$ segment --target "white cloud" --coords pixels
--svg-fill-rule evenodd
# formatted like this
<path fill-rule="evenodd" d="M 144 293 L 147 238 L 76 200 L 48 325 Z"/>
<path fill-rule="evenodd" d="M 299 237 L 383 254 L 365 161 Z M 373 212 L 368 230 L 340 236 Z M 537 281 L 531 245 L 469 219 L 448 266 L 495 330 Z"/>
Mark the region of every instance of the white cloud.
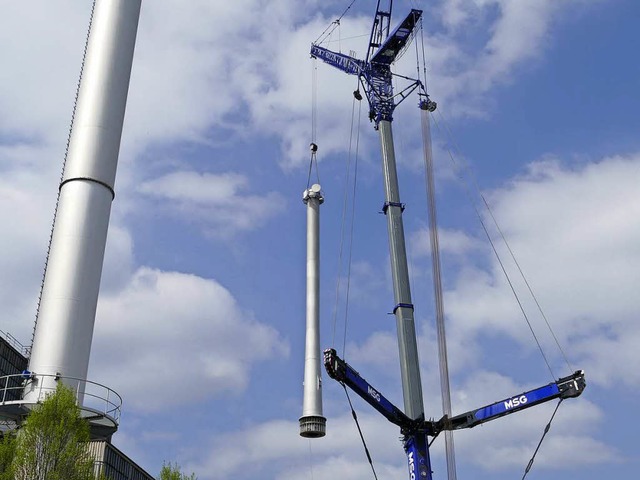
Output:
<path fill-rule="evenodd" d="M 320 439 L 312 440 L 300 438 L 298 421 L 275 420 L 251 426 L 236 432 L 217 436 L 207 450 L 207 454 L 198 456 L 201 460 L 189 464 L 189 469 L 194 471 L 205 480 L 211 478 L 223 479 L 247 476 L 259 472 L 264 477 L 284 480 L 292 478 L 293 472 L 298 471 L 298 478 L 312 467 L 316 479 L 347 478 L 356 480 L 371 478 L 371 471 L 362 448 L 362 444 L 351 415 L 330 418 L 327 423 L 327 435 Z M 403 466 L 405 462 L 401 444 L 397 440 L 397 428 L 375 414 L 359 410 L 359 420 L 377 469 L 385 475 Z"/>
<path fill-rule="evenodd" d="M 138 410 L 159 410 L 182 404 L 189 404 L 224 394 L 242 392 L 247 386 L 252 365 L 257 361 L 273 357 L 277 352 L 284 356 L 288 355 L 288 347 L 272 327 L 262 324 L 240 308 L 229 291 L 215 281 L 176 272 L 163 272 L 148 268 L 139 268 L 122 291 L 102 295 L 99 302 L 92 357 L 91 377 L 113 388 L 126 398 L 127 404 Z"/>
<path fill-rule="evenodd" d="M 577 354 L 598 383 L 616 380 L 637 385 L 637 377 L 627 374 L 629 363 L 638 365 L 640 361 L 637 351 L 627 340 L 638 335 L 637 312 L 640 306 L 635 290 L 640 281 L 640 273 L 636 267 L 640 262 L 640 228 L 635 220 L 640 214 L 640 192 L 636 184 L 640 175 L 640 155 L 608 158 L 596 163 L 571 168 L 549 161 L 532 165 L 528 174 L 515 179 L 507 188 L 492 192 L 488 197 L 495 215 L 527 277 L 562 343 L 570 353 Z M 469 335 L 490 329 L 507 333 L 527 345 L 532 345 L 524 323 L 515 320 L 521 317 L 499 267 L 493 258 L 486 258 L 491 264 L 491 270 L 467 269 L 459 276 L 456 287 L 446 293 L 447 312 L 452 322 Z M 506 253 L 501 252 L 525 306 L 539 332 L 544 325 Z M 616 354 L 604 361 L 597 345 Z"/>
<path fill-rule="evenodd" d="M 169 212 L 185 221 L 202 223 L 206 232 L 213 236 L 227 237 L 240 231 L 253 230 L 262 226 L 271 218 L 283 210 L 284 200 L 278 192 L 266 192 L 252 195 L 247 176 L 234 173 L 218 174 L 200 173 L 189 171 L 177 171 L 145 182 L 138 187 L 138 191 L 155 200 L 161 199 L 161 203 L 154 202 L 155 209 Z"/>
<path fill-rule="evenodd" d="M 484 95 L 498 84 L 510 82 L 519 69 L 530 68 L 532 63 L 538 60 L 553 41 L 552 28 L 560 16 L 570 9 L 582 7 L 580 1 L 557 2 L 550 0 L 453 0 L 444 2 L 439 10 L 445 30 L 434 35 L 428 32 L 427 49 L 431 95 L 449 112 L 460 114 L 482 115 L 487 113 L 486 103 L 488 99 Z"/>
<path fill-rule="evenodd" d="M 58 157 L 54 149 L 33 147 L 28 145 L 20 144 L 8 147 L 0 147 L 0 217 L 3 227 L 0 239 L 0 269 L 3 273 L 0 291 L 0 299 L 4 306 L 2 316 L 2 331 L 8 331 L 26 345 L 30 342 L 39 291 L 43 275 L 48 242 L 55 205 L 57 181 L 59 174 L 58 168 L 51 168 L 56 162 L 49 162 L 40 169 L 28 168 L 39 163 L 43 159 L 47 160 Z"/>
<path fill-rule="evenodd" d="M 479 249 L 482 243 L 470 236 L 465 232 L 458 230 L 443 228 L 438 228 L 438 233 L 439 247 L 441 254 L 464 255 Z M 426 227 L 412 233 L 409 239 L 411 251 L 414 256 L 430 256 L 431 252 L 429 231 Z"/>
<path fill-rule="evenodd" d="M 90 2 L 33 0 L 28 2 L 3 2 L 0 20 L 0 55 L 3 59 L 3 67 L 0 71 L 0 129 L 4 134 L 14 135 L 18 138 L 27 138 L 33 141 L 59 141 L 63 146 L 68 131 L 89 20 Z"/>
<path fill-rule="evenodd" d="M 282 0 L 263 9 L 259 0 L 231 3 L 196 0 L 187 8 L 179 8 L 170 0 L 143 3 L 123 137 L 123 149 L 137 153 L 152 145 L 165 145 L 183 141 L 209 144 L 249 139 L 255 133 L 271 135 L 282 142 L 281 166 L 288 168 L 306 163 L 310 132 L 312 60 L 308 60 L 310 42 L 335 19 L 318 15 L 310 19 L 303 5 L 318 3 Z M 0 118 L 0 127 L 17 135 L 61 141 L 66 136 L 89 16 L 89 6 L 61 0 L 55 3 L 34 0 L 28 3 L 14 3 L 4 11 L 0 26 L 3 55 L 13 67 L 0 73 L 0 104 L 5 115 Z M 560 7 L 551 1 L 459 1 L 446 3 L 440 19 L 450 28 L 435 34 L 426 32 L 431 91 L 448 112 L 476 110 L 485 93 L 497 83 L 510 79 L 516 68 L 539 56 L 550 40 L 550 27 L 558 14 L 575 2 L 569 2 Z M 318 63 L 318 141 L 322 156 L 347 149 L 349 120 L 348 101 L 356 79 Z M 353 48 L 362 58 L 372 18 L 368 15 L 347 15 L 340 24 L 340 35 L 344 40 L 329 44 L 330 48 L 347 52 Z M 467 30 L 491 31 L 491 35 L 469 43 L 459 32 Z M 414 60 L 407 54 L 397 68 L 410 75 L 415 71 Z M 29 16 L 24 25 L 15 20 Z M 35 38 L 47 38 L 47 42 L 35 42 Z"/>

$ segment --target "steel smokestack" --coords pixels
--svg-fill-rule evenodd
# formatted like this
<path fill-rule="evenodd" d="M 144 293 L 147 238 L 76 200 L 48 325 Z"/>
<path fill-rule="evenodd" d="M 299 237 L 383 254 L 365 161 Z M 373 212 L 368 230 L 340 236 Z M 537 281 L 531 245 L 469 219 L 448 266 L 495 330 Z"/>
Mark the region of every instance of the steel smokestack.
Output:
<path fill-rule="evenodd" d="M 303 413 L 300 419 L 300 435 L 304 437 L 313 438 L 323 437 L 326 432 L 326 419 L 322 413 L 321 356 L 319 334 L 319 207 L 324 201 L 320 185 L 315 184 L 303 192 L 303 200 L 307 207 L 307 280 L 306 313 L 306 332 L 304 382 Z"/>
<path fill-rule="evenodd" d="M 34 381 L 25 386 L 25 402 L 38 402 L 40 396 L 55 389 L 56 381 L 60 379 L 77 391 L 81 402 L 88 366 L 111 206 L 114 195 L 114 184 L 140 10 L 142 0 L 96 0 L 92 19 L 63 176 L 59 189 L 59 197 L 29 365 Z"/>

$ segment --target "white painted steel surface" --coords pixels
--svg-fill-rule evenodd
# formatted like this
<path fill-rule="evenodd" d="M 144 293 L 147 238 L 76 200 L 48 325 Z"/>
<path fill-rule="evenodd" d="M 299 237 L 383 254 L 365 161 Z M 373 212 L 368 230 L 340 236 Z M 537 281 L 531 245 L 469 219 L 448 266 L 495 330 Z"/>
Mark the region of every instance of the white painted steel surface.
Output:
<path fill-rule="evenodd" d="M 25 401 L 38 401 L 38 393 L 55 386 L 55 379 L 46 376 L 38 378 L 38 374 L 86 379 L 111 205 L 132 62 L 141 4 L 141 0 L 97 0 L 94 14 L 72 130 L 52 239 L 49 260 L 44 282 L 29 368 L 44 385 L 39 385 L 35 382 L 25 389 Z M 78 387 L 78 381 L 64 381 L 74 388 Z"/>
<path fill-rule="evenodd" d="M 320 347 L 319 322 L 319 207 L 324 201 L 320 185 L 314 184 L 303 193 L 303 200 L 307 206 L 307 262 L 306 329 L 303 412 L 300 422 L 300 435 L 306 437 L 317 437 L 324 436 L 326 419 L 322 415 L 321 355 Z"/>

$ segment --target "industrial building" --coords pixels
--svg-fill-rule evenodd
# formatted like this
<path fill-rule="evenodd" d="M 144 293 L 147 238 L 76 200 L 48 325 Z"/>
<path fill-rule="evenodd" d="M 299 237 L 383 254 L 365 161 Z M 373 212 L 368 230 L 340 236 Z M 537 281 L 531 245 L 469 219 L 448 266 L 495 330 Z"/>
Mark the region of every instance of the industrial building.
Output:
<path fill-rule="evenodd" d="M 0 331 L 0 378 L 2 382 L 1 389 L 0 412 L 19 412 L 16 403 L 20 401 L 20 394 L 25 380 L 22 374 L 26 369 L 28 364 L 28 348 L 24 346 L 11 335 Z M 89 444 L 89 451 L 95 461 L 96 473 L 102 473 L 110 480 L 154 480 L 153 476 L 149 474 L 115 446 L 111 442 L 111 436 L 104 438 L 92 438 Z M 3 417 L 0 427 L 3 431 L 15 427 L 18 416 Z M 92 428 L 92 436 L 100 435 L 100 429 Z"/>

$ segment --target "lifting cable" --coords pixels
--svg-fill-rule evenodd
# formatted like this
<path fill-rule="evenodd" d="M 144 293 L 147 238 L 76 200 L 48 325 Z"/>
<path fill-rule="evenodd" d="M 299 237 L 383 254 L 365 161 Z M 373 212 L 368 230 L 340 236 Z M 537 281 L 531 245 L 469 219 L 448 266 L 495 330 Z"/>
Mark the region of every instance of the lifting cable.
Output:
<path fill-rule="evenodd" d="M 504 274 L 526 322 L 532 334 L 546 365 L 550 372 L 553 379 L 555 380 L 555 376 L 546 356 L 525 311 L 518 295 L 499 255 L 485 223 L 469 190 L 466 182 L 463 182 L 464 187 L 487 238 Z M 492 212 L 486 199 L 480 190 L 477 182 L 473 176 L 474 184 L 484 204 L 510 253 L 513 260 L 518 267 L 519 272 L 526 284 L 530 294 L 533 298 L 543 318 L 567 364 L 571 370 L 570 364 L 553 331 L 523 272 L 518 263 L 512 250 L 509 245 L 503 232 L 500 228 L 495 217 Z M 545 427 L 541 438 L 531 458 L 528 463 L 521 480 L 524 480 L 530 471 L 541 446 L 551 426 L 559 407 L 564 399 L 560 399 L 556 406 L 552 415 L 549 421 Z M 460 172 L 461 170 L 454 157 L 450 149 L 448 149 L 448 153 L 455 168 Z M 439 129 L 440 126 L 434 115 L 434 120 Z M 452 138 L 451 131 L 447 128 L 451 140 Z"/>
<path fill-rule="evenodd" d="M 568 358 L 560 344 L 558 339 L 549 322 L 535 294 L 517 260 L 514 253 L 511 248 L 490 207 L 484 195 L 481 193 L 481 197 L 487 210 L 491 217 L 495 226 L 501 237 L 528 290 L 537 307 L 538 310 L 544 320 L 546 325 L 552 336 L 565 362 L 569 368 L 570 373 L 574 370 Z"/>
<path fill-rule="evenodd" d="M 486 198 L 482 192 L 475 176 L 470 174 L 471 179 L 474 186 L 492 220 L 493 223 L 508 251 L 510 256 L 517 268 L 519 273 L 525 284 L 529 293 L 534 301 L 537 309 L 543 319 L 549 331 L 553 338 L 556 345 L 569 369 L 569 372 L 573 372 L 574 370 L 552 327 L 546 315 L 520 265 L 512 249 L 496 219 L 490 206 Z M 440 109 L 439 114 L 446 131 L 454 147 L 458 152 L 460 151 L 454 139 L 450 129 Z M 454 165 L 459 168 L 454 162 Z"/>
<path fill-rule="evenodd" d="M 90 36 L 93 24 L 96 0 L 94 0 L 91 8 L 85 43 L 83 53 L 81 66 L 77 84 L 66 146 L 60 180 L 61 185 L 64 178 L 64 174 L 69 152 L 72 131 L 76 113 L 81 84 L 85 66 L 89 41 Z M 41 285 L 36 307 L 36 316 L 34 324 L 30 346 L 28 347 L 29 357 L 33 346 L 36 329 L 40 312 L 46 274 L 50 257 L 54 230 L 60 199 L 60 189 L 59 187 L 55 206 L 53 218 L 42 277 Z"/>
<path fill-rule="evenodd" d="M 358 420 L 357 415 L 354 409 L 347 390 L 346 386 L 342 383 L 341 384 L 345 392 L 349 405 L 351 409 L 352 416 L 354 420 L 358 430 L 365 452 L 367 458 L 372 470 L 374 478 L 378 480 L 371 456 L 369 451 Z"/>
<path fill-rule="evenodd" d="M 490 234 L 489 230 L 478 209 L 477 204 L 468 186 L 469 181 L 467 176 L 471 178 L 470 182 L 474 185 L 479 197 L 482 198 L 484 206 L 488 211 L 495 226 L 500 233 L 502 239 L 510 253 L 512 259 L 518 267 L 518 271 L 526 284 L 530 294 L 534 300 L 537 307 L 555 341 L 557 346 L 569 368 L 571 371 L 571 366 L 540 304 L 516 259 L 514 254 L 498 224 L 496 219 L 473 174 L 466 168 L 462 167 L 456 161 L 451 149 L 447 149 L 448 154 L 455 169 L 461 174 L 460 178 L 463 182 L 464 188 L 469 200 L 473 207 L 477 217 L 496 257 L 509 286 L 517 302 L 524 319 L 527 324 L 542 357 L 554 381 L 556 377 L 532 325 L 525 311 L 522 303 L 509 276 Z M 440 109 L 438 109 L 441 121 L 440 123 L 435 116 L 433 118 L 438 128 L 443 128 L 447 134 L 455 149 L 459 151 L 448 126 Z M 442 123 L 443 127 L 439 124 Z"/>
<path fill-rule="evenodd" d="M 534 462 L 536 456 L 546 435 L 550 429 L 553 420 L 559 407 L 563 400 L 562 397 L 556 406 L 554 411 L 548 423 L 545 427 L 543 434 L 534 452 L 532 457 L 529 461 L 521 480 L 524 480 L 531 468 Z"/>
<path fill-rule="evenodd" d="M 312 121 L 311 130 L 310 157 L 307 182 L 307 189 L 309 189 L 311 185 L 311 179 L 313 167 L 315 166 L 317 184 L 320 184 L 317 156 L 317 151 L 318 149 L 316 137 L 317 125 L 317 59 L 313 58 L 312 61 L 312 100 L 311 111 L 312 109 L 311 117 Z"/>
<path fill-rule="evenodd" d="M 361 120 L 361 107 L 362 103 L 358 99 L 358 120 L 356 128 L 355 151 L 353 155 L 354 171 L 351 198 L 351 215 L 348 252 L 347 269 L 347 282 L 345 296 L 344 325 L 343 342 L 343 358 L 346 357 L 346 341 L 349 305 L 351 272 L 353 251 L 353 245 L 355 218 L 356 196 L 357 187 L 358 169 L 359 139 Z M 352 157 L 352 141 L 354 129 L 354 116 L 352 111 L 351 129 L 349 145 L 349 158 Z M 357 100 L 357 98 L 354 93 L 354 100 Z"/>
<path fill-rule="evenodd" d="M 317 45 L 324 43 L 340 25 L 340 21 L 351 8 L 353 4 L 354 4 L 356 0 L 352 0 L 351 2 L 339 17 L 330 24 L 326 28 L 312 44 Z"/>
<path fill-rule="evenodd" d="M 354 230 L 358 165 L 360 128 L 361 124 L 361 103 L 354 91 L 354 97 L 352 104 L 349 145 L 345 176 L 345 187 L 344 191 L 339 250 L 337 272 L 335 302 L 333 312 L 333 322 L 332 345 L 335 346 L 337 325 L 338 308 L 340 296 L 342 267 L 343 265 L 344 245 L 347 228 L 349 229 L 347 267 L 346 278 L 347 282 L 345 295 L 344 322 L 342 349 L 342 355 L 345 359 L 350 285 L 350 278 L 352 259 Z M 351 192 L 350 223 L 347 227 L 347 215 L 349 211 L 349 187 L 351 180 L 351 165 L 353 161 L 353 182 Z M 358 101 L 357 118 L 356 126 L 356 101 Z M 354 143 L 354 129 L 355 131 L 355 146 Z"/>
<path fill-rule="evenodd" d="M 553 330 L 517 259 L 495 217 L 485 197 L 480 189 L 476 178 L 466 169 L 462 169 L 456 161 L 450 149 L 446 149 L 454 166 L 458 172 L 462 172 L 466 171 L 471 176 L 473 183 L 501 238 L 508 250 L 510 255 L 520 274 L 543 319 L 566 363 L 571 371 L 572 367 Z M 546 356 L 530 322 L 526 314 L 509 276 L 499 255 L 485 223 L 469 190 L 466 181 L 462 183 L 488 240 L 519 306 L 525 320 L 531 332 L 543 358 L 554 380 L 555 376 Z M 528 463 L 521 480 L 524 480 L 530 471 L 541 446 L 549 430 L 561 403 L 564 399 L 560 398 L 549 421 L 545 427 L 542 435 L 531 458 Z M 448 126 L 445 121 L 440 110 L 439 111 L 440 117 L 450 139 L 453 143 L 454 147 L 459 151 Z M 434 116 L 437 127 L 440 128 L 440 124 Z"/>

